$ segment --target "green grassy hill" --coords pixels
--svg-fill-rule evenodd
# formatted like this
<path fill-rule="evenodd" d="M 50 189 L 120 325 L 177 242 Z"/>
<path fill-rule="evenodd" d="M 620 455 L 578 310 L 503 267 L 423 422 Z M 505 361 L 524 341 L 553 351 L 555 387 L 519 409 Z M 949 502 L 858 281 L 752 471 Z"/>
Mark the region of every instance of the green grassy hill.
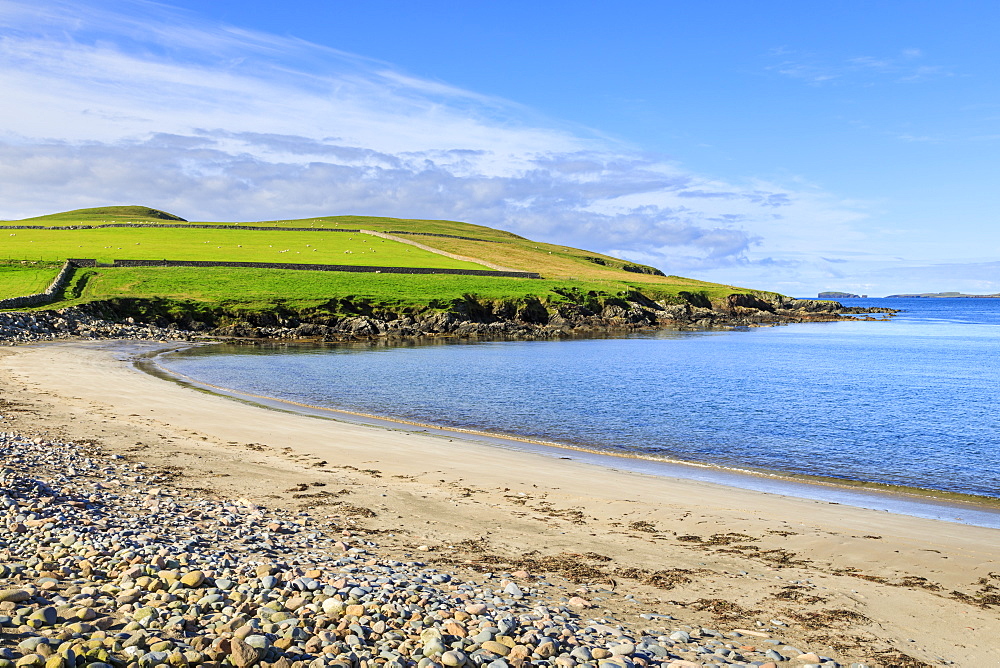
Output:
<path fill-rule="evenodd" d="M 490 263 L 517 270 L 540 273 L 541 279 L 476 276 L 420 275 L 296 271 L 281 269 L 159 267 L 78 269 L 61 298 L 46 309 L 122 298 L 225 307 L 229 310 L 263 312 L 277 307 L 299 309 L 329 308 L 330 304 L 362 301 L 370 304 L 446 308 L 449 303 L 473 297 L 490 300 L 536 297 L 545 304 L 581 299 L 580 295 L 612 296 L 639 291 L 648 298 L 676 303 L 690 300 L 720 302 L 732 293 L 752 293 L 746 289 L 666 275 L 652 268 L 585 250 L 536 242 L 504 231 L 461 222 L 349 216 L 237 223 L 194 223 L 162 211 L 139 206 L 90 208 L 0 224 L 36 227 L 132 223 L 174 226 L 154 228 L 123 227 L 85 230 L 0 229 L 0 298 L 30 293 L 44 288 L 66 258 L 92 258 L 104 263 L 116 259 L 207 260 L 463 269 L 486 269 Z M 263 230 L 240 229 L 249 226 L 274 228 L 361 229 L 394 234 L 400 241 L 354 232 Z M 226 230 L 191 227 L 197 224 L 222 225 Z M 461 256 L 459 260 L 434 251 Z"/>
<path fill-rule="evenodd" d="M 187 222 L 182 218 L 160 210 L 142 206 L 134 205 L 130 206 L 114 206 L 83 209 L 46 215 L 15 221 L 6 221 L 10 223 L 45 226 L 52 225 L 97 224 L 101 223 L 146 222 L 154 223 L 171 222 Z"/>

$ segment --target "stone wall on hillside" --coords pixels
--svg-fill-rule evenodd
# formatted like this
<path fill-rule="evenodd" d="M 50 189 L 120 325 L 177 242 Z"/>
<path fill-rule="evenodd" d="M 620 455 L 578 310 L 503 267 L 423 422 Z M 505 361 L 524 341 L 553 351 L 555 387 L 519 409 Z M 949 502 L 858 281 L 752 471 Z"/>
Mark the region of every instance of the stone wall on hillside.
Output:
<path fill-rule="evenodd" d="M 41 305 L 46 304 L 54 300 L 56 296 L 62 291 L 70 277 L 75 266 L 71 261 L 66 261 L 54 280 L 45 291 L 30 295 L 0 299 L 0 309 L 10 309 Z"/>
<path fill-rule="evenodd" d="M 13 225 L 0 225 L 0 229 L 49 230 L 83 230 L 113 228 L 151 228 L 198 229 L 237 230 L 266 231 L 332 232 L 342 232 L 361 233 L 359 229 L 301 227 L 279 227 L 253 226 L 238 224 L 223 225 L 213 224 L 172 224 L 150 223 L 113 223 L 109 224 L 52 226 Z"/>
<path fill-rule="evenodd" d="M 541 275 L 531 272 L 435 268 L 385 267 L 373 266 L 339 265 L 283 263 L 221 261 L 152 260 L 115 259 L 110 266 L 117 267 L 224 267 L 280 269 L 315 271 L 335 271 L 373 273 L 412 274 L 442 274 L 539 279 Z M 79 267 L 90 267 L 99 266 L 94 259 L 71 259 L 70 262 Z"/>

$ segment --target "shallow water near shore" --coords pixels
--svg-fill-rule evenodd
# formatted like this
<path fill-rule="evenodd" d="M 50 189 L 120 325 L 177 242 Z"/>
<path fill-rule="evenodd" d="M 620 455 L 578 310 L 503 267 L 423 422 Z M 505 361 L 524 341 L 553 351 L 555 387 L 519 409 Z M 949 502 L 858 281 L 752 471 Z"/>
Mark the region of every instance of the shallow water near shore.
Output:
<path fill-rule="evenodd" d="M 316 406 L 384 416 L 443 427 L 466 428 L 620 454 L 937 491 L 1000 498 L 1000 419 L 994 409 L 1000 374 L 1000 300 L 984 299 L 845 300 L 847 305 L 879 305 L 907 309 L 891 321 L 821 323 L 725 332 L 651 332 L 620 338 L 536 342 L 412 343 L 396 346 L 361 344 L 326 346 L 209 346 L 164 356 L 158 361 L 169 371 L 233 390 Z"/>

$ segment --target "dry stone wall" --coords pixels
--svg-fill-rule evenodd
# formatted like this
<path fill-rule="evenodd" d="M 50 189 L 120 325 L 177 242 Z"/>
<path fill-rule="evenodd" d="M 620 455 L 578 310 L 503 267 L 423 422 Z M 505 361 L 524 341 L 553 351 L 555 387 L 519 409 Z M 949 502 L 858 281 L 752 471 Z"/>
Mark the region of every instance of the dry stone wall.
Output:
<path fill-rule="evenodd" d="M 238 224 L 225 225 L 205 224 L 170 224 L 148 223 L 115 223 L 111 224 L 52 226 L 2 225 L 0 229 L 53 230 L 81 230 L 115 228 L 159 228 L 239 230 L 264 231 L 293 231 L 316 232 L 342 232 L 361 233 L 360 229 L 328 228 L 302 227 L 281 227 L 253 226 Z"/>
<path fill-rule="evenodd" d="M 281 263 L 223 261 L 149 260 L 116 259 L 111 266 L 116 267 L 226 267 L 284 269 L 314 271 L 337 271 L 371 273 L 416 274 L 440 274 L 524 278 L 538 279 L 541 275 L 531 272 L 459 269 L 435 268 L 387 267 L 369 266 Z M 82 267 L 90 267 L 99 266 L 94 259 L 74 259 L 70 261 L 75 265 Z"/>
<path fill-rule="evenodd" d="M 10 309 L 47 304 L 55 299 L 56 295 L 60 293 L 71 276 L 74 268 L 74 264 L 68 260 L 48 288 L 43 292 L 30 295 L 0 299 L 0 310 L 5 309 Z"/>

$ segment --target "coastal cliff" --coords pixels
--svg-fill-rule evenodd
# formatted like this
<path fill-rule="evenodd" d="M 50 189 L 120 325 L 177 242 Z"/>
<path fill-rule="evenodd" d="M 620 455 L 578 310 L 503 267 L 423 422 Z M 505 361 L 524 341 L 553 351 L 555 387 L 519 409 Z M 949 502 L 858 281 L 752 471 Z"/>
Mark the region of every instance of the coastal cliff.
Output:
<path fill-rule="evenodd" d="M 460 300 L 423 307 L 394 307 L 362 300 L 334 299 L 322 307 L 306 309 L 277 308 L 263 313 L 245 313 L 222 306 L 161 300 L 117 299 L 62 309 L 27 313 L 0 313 L 0 341 L 19 342 L 61 338 L 144 338 L 181 340 L 204 336 L 234 339 L 310 339 L 324 341 L 433 337 L 539 339 L 597 335 L 650 328 L 696 329 L 720 329 L 861 318 L 874 319 L 874 314 L 894 314 L 894 309 L 846 307 L 836 302 L 792 299 L 770 295 L 732 294 L 716 304 L 699 293 L 683 293 L 677 301 L 655 301 L 636 291 L 614 296 L 566 290 L 559 303 L 531 297 L 506 300 L 482 300 L 468 295 Z"/>

